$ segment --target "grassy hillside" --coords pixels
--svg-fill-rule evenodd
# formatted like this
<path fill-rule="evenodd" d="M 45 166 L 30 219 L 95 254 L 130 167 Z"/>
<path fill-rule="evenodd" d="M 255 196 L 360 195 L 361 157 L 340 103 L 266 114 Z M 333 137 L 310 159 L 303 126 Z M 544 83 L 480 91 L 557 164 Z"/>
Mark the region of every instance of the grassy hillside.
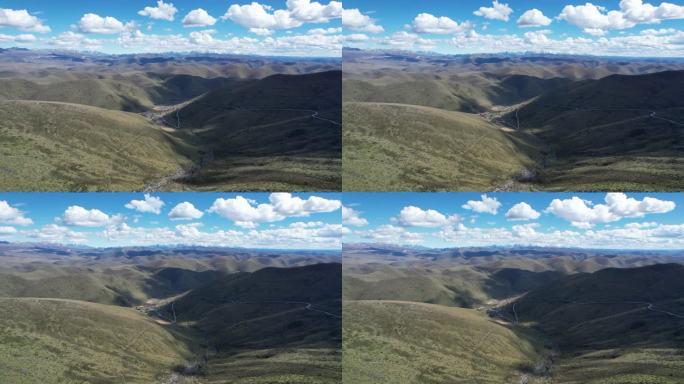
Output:
<path fill-rule="evenodd" d="M 213 353 L 204 370 L 205 374 L 217 382 L 246 383 L 334 383 L 340 381 L 340 326 L 341 264 L 318 264 L 310 266 L 284 269 L 278 268 L 266 268 L 255 272 L 230 275 L 193 290 L 165 307 L 165 311 L 170 318 L 175 313 L 179 325 L 203 336 Z"/>
<path fill-rule="evenodd" d="M 170 332 L 132 309 L 68 300 L 42 299 L 20 299 L 2 298 L 0 302 L 0 310 L 4 314 L 0 318 L 0 381 L 10 383 L 144 383 L 159 382 L 168 377 L 172 366 L 181 363 L 190 355 L 184 344 L 178 342 Z"/>
<path fill-rule="evenodd" d="M 111 191 L 126 190 L 141 190 L 145 184 L 174 172 L 180 167 L 188 164 L 191 157 L 196 156 L 196 149 L 179 135 L 168 133 L 139 116 L 133 114 L 73 104 L 25 101 L 2 101 L 0 105 L 0 115 L 4 116 L 0 124 L 0 155 L 4 159 L 0 173 L 0 186 L 5 190 L 55 190 L 76 191 L 98 189 Z"/>
<path fill-rule="evenodd" d="M 517 301 L 515 309 L 521 321 L 532 325 L 558 342 L 562 353 L 561 358 L 552 372 L 558 383 L 677 383 L 684 380 L 684 363 L 680 357 L 684 348 L 684 285 L 681 279 L 684 266 L 673 264 L 664 264 L 630 269 L 606 269 L 590 274 L 581 274 L 567 277 L 538 290 L 534 290 Z M 508 312 L 512 312 L 512 305 L 508 305 Z"/>
<path fill-rule="evenodd" d="M 547 93 L 520 109 L 518 115 L 521 127 L 536 135 L 553 149 L 554 157 L 549 161 L 541 179 L 541 188 L 556 190 L 680 190 L 684 180 L 682 157 L 684 150 L 684 107 L 679 96 L 681 88 L 684 84 L 684 71 L 671 71 L 639 76 L 610 76 L 599 80 L 579 82 L 566 89 Z"/>
<path fill-rule="evenodd" d="M 495 383 L 514 382 L 540 358 L 534 345 L 509 328 L 492 321 L 482 314 L 472 310 L 417 303 L 389 301 L 344 301 L 343 340 L 343 375 L 345 383 L 457 383 L 464 382 Z"/>
<path fill-rule="evenodd" d="M 492 185 L 502 184 L 509 178 L 516 176 L 525 168 L 533 165 L 537 156 L 531 136 L 504 131 L 475 115 L 407 105 L 371 103 L 344 103 L 343 162 L 343 179 L 344 189 L 353 191 L 374 190 L 391 190 L 395 191 L 414 190 L 455 190 L 459 191 L 491 189 Z"/>
<path fill-rule="evenodd" d="M 259 80 L 247 81 L 235 86 L 224 87 L 208 93 L 180 110 L 178 114 L 182 128 L 191 130 L 201 138 L 212 152 L 214 159 L 188 182 L 201 189 L 240 190 L 340 190 L 340 180 L 341 133 L 340 126 L 340 92 L 341 74 L 338 70 L 304 75 L 275 75 Z"/>

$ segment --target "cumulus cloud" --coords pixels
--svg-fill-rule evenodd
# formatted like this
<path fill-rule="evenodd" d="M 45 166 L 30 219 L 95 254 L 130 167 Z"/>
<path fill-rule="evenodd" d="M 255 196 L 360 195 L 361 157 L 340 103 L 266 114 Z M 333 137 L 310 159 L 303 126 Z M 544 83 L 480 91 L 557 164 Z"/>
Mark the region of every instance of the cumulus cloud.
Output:
<path fill-rule="evenodd" d="M 288 193 L 272 193 L 269 197 L 269 203 L 257 204 L 253 201 L 240 196 L 228 199 L 219 198 L 215 200 L 209 211 L 231 220 L 237 225 L 249 228 L 254 227 L 259 223 L 280 221 L 288 217 L 304 217 L 316 213 L 331 212 L 341 208 L 341 201 L 327 199 L 317 196 L 311 196 L 306 200 Z"/>
<path fill-rule="evenodd" d="M 120 215 L 116 215 L 110 216 L 98 209 L 87 209 L 76 205 L 68 207 L 64 212 L 62 220 L 65 225 L 74 226 L 97 227 L 112 225 L 122 222 L 124 218 Z"/>
<path fill-rule="evenodd" d="M 316 28 L 312 29 L 307 32 L 309 34 L 335 34 L 343 32 L 341 27 L 336 28 L 332 27 L 329 28 Z"/>
<path fill-rule="evenodd" d="M 124 206 L 127 208 L 135 210 L 141 212 L 145 213 L 149 213 L 160 214 L 162 208 L 165 204 L 160 197 L 151 196 L 150 194 L 144 194 L 144 200 L 132 200 Z"/>
<path fill-rule="evenodd" d="M 299 27 L 305 23 L 321 23 L 330 21 L 332 19 L 341 17 L 342 13 L 342 2 L 332 1 L 325 5 L 318 2 L 312 2 L 309 0 L 287 0 L 287 9 L 282 9 L 274 10 L 272 6 L 266 5 L 256 2 L 244 5 L 232 4 L 221 18 L 225 20 L 230 20 L 244 27 L 249 28 L 252 32 L 265 34 L 267 30 L 287 29 Z"/>
<path fill-rule="evenodd" d="M 390 46 L 393 48 L 410 50 L 414 49 L 423 50 L 428 50 L 434 48 L 436 44 L 435 40 L 422 38 L 417 34 L 404 31 L 399 31 L 389 36 L 377 40 L 380 44 Z"/>
<path fill-rule="evenodd" d="M 60 48 L 71 49 L 94 49 L 100 47 L 101 45 L 99 41 L 95 39 L 91 39 L 82 34 L 70 31 L 66 31 L 48 40 L 48 44 L 56 46 Z"/>
<path fill-rule="evenodd" d="M 55 224 L 49 224 L 35 230 L 25 231 L 22 233 L 30 238 L 43 242 L 64 243 L 84 243 L 87 239 L 87 235 L 81 232 L 74 231 L 67 227 Z"/>
<path fill-rule="evenodd" d="M 418 244 L 423 238 L 422 234 L 408 231 L 406 228 L 387 224 L 388 225 L 382 225 L 370 230 L 359 232 L 360 236 L 373 242 L 381 243 L 402 244 Z"/>
<path fill-rule="evenodd" d="M 551 24 L 552 20 L 544 15 L 543 12 L 535 8 L 528 10 L 517 20 L 517 25 L 521 27 L 534 27 L 547 26 Z"/>
<path fill-rule="evenodd" d="M 169 212 L 168 217 L 172 220 L 190 220 L 197 219 L 201 218 L 204 214 L 203 212 L 195 208 L 195 206 L 191 203 L 186 201 L 178 204 Z"/>
<path fill-rule="evenodd" d="M 31 34 L 24 34 L 12 35 L 0 34 L 0 42 L 4 42 L 27 43 L 31 43 L 37 40 L 35 36 Z"/>
<path fill-rule="evenodd" d="M 15 28 L 19 30 L 27 32 L 46 33 L 51 31 L 50 27 L 43 24 L 37 17 L 32 15 L 25 9 L 19 10 L 0 8 L 0 27 L 8 27 Z"/>
<path fill-rule="evenodd" d="M 368 225 L 368 221 L 360 216 L 361 214 L 360 212 L 348 207 L 342 206 L 342 222 L 344 225 L 359 226 L 364 226 Z"/>
<path fill-rule="evenodd" d="M 505 216 L 508 220 L 516 221 L 517 220 L 534 220 L 540 218 L 540 213 L 533 209 L 528 203 L 524 202 L 516 203 L 512 208 L 508 210 Z"/>
<path fill-rule="evenodd" d="M 462 208 L 473 211 L 478 213 L 482 213 L 497 214 L 498 209 L 502 204 L 495 198 L 488 197 L 485 193 L 479 201 L 473 200 L 468 201 L 466 204 L 462 205 Z"/>
<path fill-rule="evenodd" d="M 78 24 L 79 31 L 83 33 L 106 34 L 115 34 L 120 33 L 132 27 L 132 23 L 125 24 L 114 17 L 108 16 L 103 17 L 93 13 L 88 13 L 83 15 Z"/>
<path fill-rule="evenodd" d="M 564 219 L 570 222 L 574 226 L 579 228 L 586 229 L 593 227 L 595 224 L 612 222 L 627 218 L 638 218 L 643 217 L 648 214 L 665 213 L 673 210 L 676 206 L 675 202 L 662 200 L 655 198 L 649 197 L 639 200 L 629 197 L 623 193 L 608 193 L 605 197 L 605 204 L 598 204 L 594 205 L 590 202 L 575 196 L 569 199 L 554 199 L 550 204 L 546 211 Z"/>
<path fill-rule="evenodd" d="M 657 6 L 638 0 L 620 0 L 619 10 L 612 10 L 608 11 L 605 7 L 595 5 L 589 2 L 583 5 L 574 6 L 570 5 L 565 6 L 558 17 L 558 19 L 566 21 L 582 29 L 586 32 L 593 35 L 598 36 L 604 35 L 610 30 L 617 30 L 631 28 L 638 24 L 655 24 L 668 19 L 684 19 L 684 7 L 670 3 L 664 2 Z"/>
<path fill-rule="evenodd" d="M 455 21 L 445 16 L 437 17 L 428 13 L 419 13 L 414 19 L 411 25 L 412 30 L 417 33 L 444 34 L 452 34 L 472 29 L 472 24 L 466 22 L 459 24 Z"/>
<path fill-rule="evenodd" d="M 19 225 L 24 226 L 33 224 L 33 221 L 29 218 L 25 216 L 24 212 L 23 212 L 17 208 L 13 207 L 6 201 L 0 199 L 0 223 L 5 224 L 15 225 Z"/>
<path fill-rule="evenodd" d="M 139 15 L 144 16 L 150 17 L 152 19 L 172 21 L 174 20 L 174 16 L 178 10 L 172 3 L 164 3 L 163 0 L 159 0 L 157 3 L 157 7 L 152 7 L 148 6 L 138 12 Z"/>
<path fill-rule="evenodd" d="M 342 23 L 344 27 L 354 31 L 373 33 L 380 33 L 384 32 L 384 28 L 381 26 L 376 24 L 376 21 L 363 13 L 358 9 L 354 8 L 352 9 L 344 9 L 342 12 Z"/>
<path fill-rule="evenodd" d="M 207 11 L 201 8 L 199 8 L 189 12 L 183 19 L 182 23 L 184 27 L 203 27 L 210 26 L 215 24 L 217 20 L 213 16 L 209 15 Z"/>
<path fill-rule="evenodd" d="M 397 220 L 400 225 L 410 227 L 410 226 L 421 227 L 437 227 L 446 225 L 459 219 L 458 215 L 455 215 L 448 217 L 438 211 L 430 209 L 424 210 L 418 207 L 412 206 L 408 206 L 401 209 Z"/>
<path fill-rule="evenodd" d="M 488 19 L 499 20 L 504 21 L 508 21 L 510 15 L 514 10 L 505 3 L 499 3 L 498 1 L 494 0 L 491 7 L 480 7 L 476 12 L 475 10 L 474 15 L 484 17 Z"/>
<path fill-rule="evenodd" d="M 13 234 L 17 233 L 17 229 L 13 227 L 9 226 L 0 226 L 0 236 L 12 235 Z"/>

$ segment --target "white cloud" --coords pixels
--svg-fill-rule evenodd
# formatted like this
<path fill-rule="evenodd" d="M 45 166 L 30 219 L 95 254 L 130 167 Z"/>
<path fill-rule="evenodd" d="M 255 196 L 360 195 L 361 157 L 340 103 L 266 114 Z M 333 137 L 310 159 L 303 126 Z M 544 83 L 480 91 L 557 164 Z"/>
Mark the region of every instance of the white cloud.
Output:
<path fill-rule="evenodd" d="M 437 17 L 428 13 L 419 13 L 414 19 L 411 25 L 412 30 L 417 33 L 442 34 L 452 34 L 472 29 L 472 25 L 470 23 L 466 22 L 459 24 L 455 21 L 445 16 Z"/>
<path fill-rule="evenodd" d="M 125 24 L 114 17 L 108 16 L 102 17 L 96 14 L 88 13 L 83 15 L 78 24 L 79 31 L 84 33 L 107 34 L 114 34 L 124 32 L 127 28 L 132 27 L 132 24 Z"/>
<path fill-rule="evenodd" d="M 543 12 L 535 8 L 528 10 L 517 20 L 517 25 L 521 27 L 532 27 L 547 26 L 551 24 L 552 20 L 544 15 Z"/>
<path fill-rule="evenodd" d="M 505 216 L 508 220 L 516 221 L 517 220 L 534 220 L 540 218 L 540 213 L 533 209 L 528 203 L 524 202 L 520 202 L 515 205 L 510 209 L 507 212 Z"/>
<path fill-rule="evenodd" d="M 394 48 L 412 50 L 410 49 L 428 50 L 434 48 L 436 44 L 435 40 L 422 38 L 417 34 L 404 31 L 399 31 L 388 37 L 385 37 L 378 40 L 379 44 L 390 46 Z"/>
<path fill-rule="evenodd" d="M 142 16 L 147 16 L 152 19 L 172 21 L 174 20 L 174 16 L 178 11 L 176 7 L 171 3 L 164 3 L 163 0 L 159 0 L 157 3 L 157 7 L 153 7 L 147 6 L 142 10 L 137 13 Z"/>
<path fill-rule="evenodd" d="M 48 224 L 36 230 L 26 231 L 23 232 L 27 237 L 35 239 L 42 242 L 67 243 L 82 243 L 86 241 L 87 235 L 81 232 L 72 231 L 72 230 L 66 227 L 55 224 Z"/>
<path fill-rule="evenodd" d="M 37 40 L 35 36 L 31 34 L 24 34 L 12 35 L 0 34 L 0 42 L 6 42 L 27 43 L 31 43 Z"/>
<path fill-rule="evenodd" d="M 372 33 L 380 33 L 384 32 L 384 28 L 381 26 L 376 24 L 375 20 L 364 14 L 359 9 L 353 8 L 355 9 L 344 9 L 342 12 L 342 26 L 354 31 Z"/>
<path fill-rule="evenodd" d="M 89 210 L 80 206 L 74 205 L 68 207 L 63 214 L 63 221 L 65 225 L 74 226 L 97 227 L 117 224 L 123 221 L 123 216 L 117 215 L 110 216 L 98 209 L 91 209 Z"/>
<path fill-rule="evenodd" d="M 438 211 L 430 209 L 424 210 L 418 207 L 412 206 L 408 206 L 403 208 L 400 212 L 398 219 L 399 224 L 403 226 L 430 227 L 437 227 L 446 225 L 459 219 L 457 215 L 447 217 Z"/>
<path fill-rule="evenodd" d="M 382 243 L 403 244 L 414 244 L 418 243 L 422 240 L 422 236 L 420 233 L 410 232 L 405 228 L 392 225 L 381 225 L 373 229 L 360 232 L 361 237 L 368 239 L 374 242 Z"/>
<path fill-rule="evenodd" d="M 675 208 L 675 203 L 671 201 L 666 201 L 650 197 L 646 197 L 641 201 L 628 197 L 623 193 L 608 193 L 605 197 L 605 204 L 597 204 L 592 206 L 591 202 L 586 201 L 575 196 L 569 199 L 554 199 L 550 204 L 546 211 L 564 219 L 570 222 L 573 226 L 584 229 L 590 228 L 599 223 L 606 223 L 620 220 L 623 218 L 639 218 L 649 214 L 669 212 Z"/>
<path fill-rule="evenodd" d="M 46 33 L 50 32 L 50 28 L 42 23 L 36 16 L 30 15 L 26 9 L 18 10 L 0 8 L 0 27 L 9 27 L 19 29 L 19 30 L 29 32 Z"/>
<path fill-rule="evenodd" d="M 132 200 L 124 206 L 127 208 L 135 210 L 141 212 L 145 213 L 149 213 L 160 214 L 162 208 L 165 204 L 160 197 L 152 196 L 148 194 L 144 194 L 144 200 Z"/>
<path fill-rule="evenodd" d="M 234 221 L 237 225 L 245 227 L 254 227 L 257 223 L 279 221 L 289 217 L 304 217 L 316 213 L 331 212 L 341 208 L 341 202 L 338 200 L 331 200 L 316 196 L 311 196 L 305 200 L 288 193 L 272 193 L 269 197 L 269 203 L 257 204 L 241 196 L 229 199 L 220 198 L 216 199 L 209 211 Z"/>
<path fill-rule="evenodd" d="M 348 207 L 342 206 L 342 222 L 344 225 L 359 226 L 363 226 L 368 225 L 368 221 L 360 216 L 360 212 Z"/>
<path fill-rule="evenodd" d="M 76 33 L 71 31 L 67 31 L 60 34 L 59 35 L 48 40 L 48 44 L 56 46 L 60 48 L 71 49 L 92 49 L 97 48 L 101 45 L 99 41 L 95 39 L 86 38 L 83 34 Z"/>
<path fill-rule="evenodd" d="M 207 11 L 201 8 L 199 8 L 189 12 L 183 19 L 182 23 L 184 27 L 203 27 L 210 26 L 215 24 L 217 20 L 213 16 L 209 15 Z"/>
<path fill-rule="evenodd" d="M 6 201 L 0 199 L 0 223 L 7 224 L 24 226 L 33 224 L 33 221 L 29 218 L 25 217 L 23 212 L 17 208 L 13 207 Z"/>
<path fill-rule="evenodd" d="M 342 2 L 332 1 L 326 5 L 308 0 L 287 0 L 287 9 L 274 10 L 271 6 L 254 2 L 244 5 L 232 4 L 221 18 L 225 20 L 230 20 L 244 27 L 248 28 L 253 32 L 259 32 L 264 35 L 266 30 L 288 29 L 298 27 L 306 23 L 322 23 L 330 21 L 332 19 L 341 17 L 342 13 Z"/>
<path fill-rule="evenodd" d="M 502 204 L 495 198 L 490 198 L 485 194 L 481 196 L 481 201 L 469 200 L 466 204 L 462 205 L 462 208 L 475 211 L 474 212 L 482 213 L 497 214 L 498 209 Z"/>
<path fill-rule="evenodd" d="M 201 218 L 204 214 L 203 212 L 195 208 L 195 206 L 191 203 L 186 201 L 178 204 L 169 212 L 168 217 L 172 220 L 188 220 L 197 219 Z"/>
<path fill-rule="evenodd" d="M 348 35 L 344 35 L 343 38 L 345 42 L 356 43 L 367 41 L 370 39 L 367 35 L 363 34 L 350 34 Z"/>
<path fill-rule="evenodd" d="M 318 28 L 312 29 L 307 32 L 307 34 L 335 34 L 343 32 L 341 27 L 336 28 L 332 27 L 329 28 Z"/>
<path fill-rule="evenodd" d="M 488 19 L 499 20 L 504 21 L 508 21 L 510 15 L 514 10 L 505 3 L 500 3 L 496 0 L 494 0 L 491 7 L 480 7 L 476 12 L 475 10 L 474 15 L 484 17 Z"/>
<path fill-rule="evenodd" d="M 625 18 L 636 23 L 658 23 L 663 20 L 672 19 L 684 19 L 684 6 L 682 6 L 666 2 L 662 2 L 658 7 L 648 3 L 645 3 L 641 0 L 620 0 L 620 9 Z"/>
<path fill-rule="evenodd" d="M 7 235 L 9 235 L 17 233 L 17 229 L 13 227 L 9 226 L 0 226 L 0 236 Z"/>

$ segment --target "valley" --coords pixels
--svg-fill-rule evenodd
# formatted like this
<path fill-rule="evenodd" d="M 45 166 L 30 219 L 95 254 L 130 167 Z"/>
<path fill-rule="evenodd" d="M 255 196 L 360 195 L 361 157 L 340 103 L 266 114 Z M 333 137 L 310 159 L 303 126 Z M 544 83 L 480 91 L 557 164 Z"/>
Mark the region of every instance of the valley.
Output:
<path fill-rule="evenodd" d="M 378 381 L 404 383 L 420 382 L 535 383 L 676 383 L 682 380 L 681 354 L 684 349 L 684 303 L 681 299 L 684 289 L 681 283 L 684 264 L 680 251 L 622 251 L 533 247 L 485 247 L 432 249 L 373 244 L 347 244 L 344 249 L 343 292 L 345 317 L 343 323 L 344 381 L 366 383 Z"/>
<path fill-rule="evenodd" d="M 637 59 L 560 55 L 446 55 L 370 50 L 344 49 L 343 110 L 345 125 L 343 132 L 344 152 L 343 180 L 346 189 L 357 191 L 385 190 L 396 191 L 674 191 L 681 189 L 681 166 L 684 108 L 676 95 L 684 80 L 684 63 L 677 59 Z"/>
<path fill-rule="evenodd" d="M 6 315 L 0 321 L 0 381 L 32 383 L 77 383 L 84 382 L 117 383 L 290 383 L 337 383 L 341 376 L 341 267 L 339 253 L 325 251 L 275 251 L 203 247 L 154 247 L 98 248 L 51 245 L 2 243 L 0 247 L 0 306 Z"/>
<path fill-rule="evenodd" d="M 256 56 L 167 54 L 112 55 L 5 49 L 0 60 L 0 154 L 3 166 L 0 176 L 0 185 L 4 190 L 25 191 L 126 191 L 339 190 L 341 161 L 340 62 L 335 59 L 303 59 L 265 58 Z"/>

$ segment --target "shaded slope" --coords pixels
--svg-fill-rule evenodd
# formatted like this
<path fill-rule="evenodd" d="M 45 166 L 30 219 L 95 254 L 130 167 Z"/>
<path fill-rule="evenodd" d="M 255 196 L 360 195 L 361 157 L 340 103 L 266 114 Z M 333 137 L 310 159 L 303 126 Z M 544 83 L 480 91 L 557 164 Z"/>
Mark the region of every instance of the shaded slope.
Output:
<path fill-rule="evenodd" d="M 490 383 L 517 382 L 520 373 L 535 363 L 538 358 L 534 345 L 510 329 L 494 322 L 483 315 L 472 310 L 417 303 L 389 301 L 344 301 L 345 314 L 343 328 L 344 342 L 343 367 L 345 383 L 417 383 L 471 382 Z"/>
<path fill-rule="evenodd" d="M 166 132 L 138 115 L 73 104 L 24 101 L 6 101 L 0 103 L 0 152 L 4 160 L 3 168 L 0 174 L 0 185 L 6 190 L 86 190 L 94 186 L 111 191 L 141 189 L 146 182 L 173 172 L 181 166 L 188 164 L 190 156 L 195 156 L 193 147 L 177 136 Z"/>
<path fill-rule="evenodd" d="M 339 172 L 341 151 L 340 108 L 340 90 L 341 74 L 338 70 L 304 75 L 275 75 L 259 80 L 245 81 L 239 85 L 224 87 L 208 93 L 181 109 L 178 114 L 182 128 L 191 130 L 207 144 L 213 154 L 213 160 L 189 182 L 198 186 L 210 185 L 212 189 L 231 190 L 235 189 L 270 190 L 288 189 L 309 190 L 340 190 Z"/>
<path fill-rule="evenodd" d="M 476 115 L 408 105 L 375 103 L 344 103 L 344 153 L 343 181 L 345 190 L 485 190 L 521 173 L 523 169 L 534 165 L 534 159 L 537 155 L 531 138 L 523 133 L 505 132 Z"/>
<path fill-rule="evenodd" d="M 547 93 L 520 109 L 518 116 L 522 127 L 536 134 L 552 148 L 553 156 L 541 181 L 553 189 L 569 189 L 570 183 L 581 190 L 680 190 L 684 179 L 681 157 L 684 152 L 684 104 L 681 98 L 681 90 L 684 85 L 684 71 L 669 71 L 652 74 L 635 76 L 614 75 L 598 80 L 583 81 L 561 90 Z"/>
<path fill-rule="evenodd" d="M 0 309 L 4 315 L 0 317 L 0 382 L 50 383 L 57 382 L 142 383 L 158 382 L 167 377 L 171 367 L 183 361 L 189 352 L 168 331 L 133 310 L 97 304 L 68 300 L 40 299 L 0 299 Z"/>

